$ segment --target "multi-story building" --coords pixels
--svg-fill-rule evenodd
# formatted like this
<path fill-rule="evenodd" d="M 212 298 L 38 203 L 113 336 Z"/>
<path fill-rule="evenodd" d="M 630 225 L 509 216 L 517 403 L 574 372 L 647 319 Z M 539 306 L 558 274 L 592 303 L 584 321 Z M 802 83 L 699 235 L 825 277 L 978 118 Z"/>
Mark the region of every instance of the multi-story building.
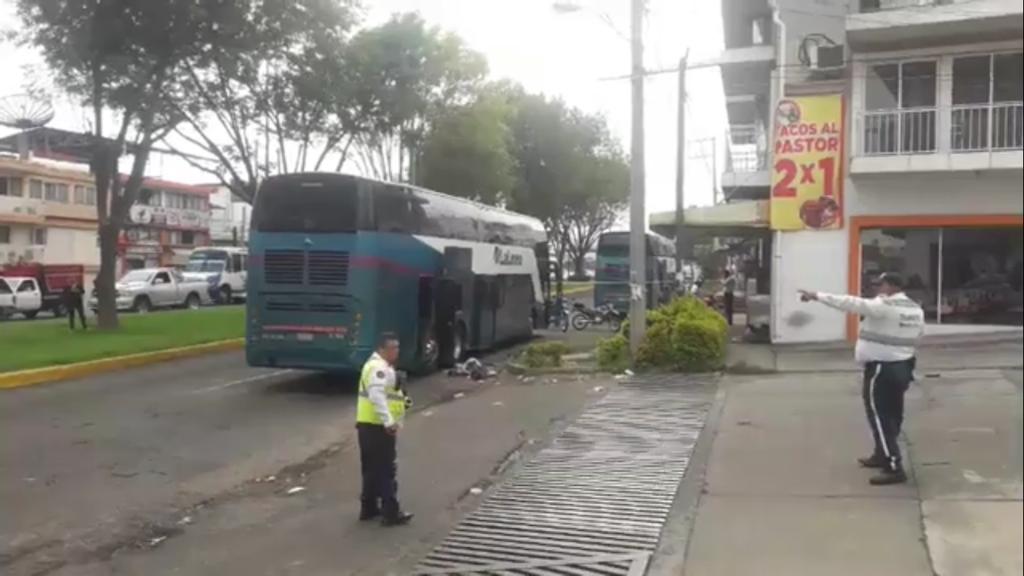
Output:
<path fill-rule="evenodd" d="M 193 248 L 210 244 L 211 207 L 209 199 L 212 189 L 206 186 L 194 186 L 153 179 L 146 179 L 138 201 L 130 210 L 130 223 L 123 231 L 119 249 L 123 269 L 163 266 L 184 266 Z"/>
<path fill-rule="evenodd" d="M 50 163 L 23 159 L 11 156 L 0 156 L 0 264 L 15 264 L 21 262 L 39 262 L 49 264 L 81 264 L 85 265 L 86 285 L 90 285 L 99 268 L 100 258 L 96 234 L 97 228 L 96 197 L 91 175 L 86 171 L 68 167 L 58 167 Z"/>
<path fill-rule="evenodd" d="M 244 246 L 248 241 L 249 227 L 252 210 L 251 204 L 236 197 L 229 188 L 219 184 L 209 185 L 214 191 L 210 194 L 209 201 L 211 209 L 210 228 L 211 243 L 220 246 Z"/>
<path fill-rule="evenodd" d="M 856 335 L 857 319 L 799 302 L 798 288 L 844 293 L 870 293 L 869 278 L 882 270 L 899 271 L 908 279 L 908 293 L 923 304 L 933 333 L 1022 325 L 1022 228 L 1024 205 L 1024 91 L 1022 87 L 1022 6 L 1020 0 L 854 0 L 826 3 L 809 0 L 722 0 L 725 46 L 720 62 L 730 128 L 722 186 L 726 205 L 693 212 L 697 219 L 746 229 L 769 247 L 771 335 L 774 342 L 809 342 L 848 339 Z M 772 148 L 793 120 L 794 103 L 815 95 L 842 99 L 834 127 L 839 132 L 833 188 L 827 188 L 831 225 L 788 230 L 769 222 L 767 204 L 796 193 L 790 183 L 823 178 L 817 167 L 794 165 L 786 181 L 785 150 Z M 651 222 L 669 231 L 670 215 L 654 215 Z M 820 205 L 808 207 L 821 225 Z"/>

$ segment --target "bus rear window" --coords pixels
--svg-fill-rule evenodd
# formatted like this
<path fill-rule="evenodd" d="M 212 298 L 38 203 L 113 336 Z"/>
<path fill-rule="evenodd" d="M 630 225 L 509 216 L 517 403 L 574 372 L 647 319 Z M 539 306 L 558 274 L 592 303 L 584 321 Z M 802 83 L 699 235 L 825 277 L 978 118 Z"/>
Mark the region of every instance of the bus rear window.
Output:
<path fill-rule="evenodd" d="M 253 227 L 258 232 L 329 233 L 353 232 L 358 229 L 359 217 L 359 196 L 355 182 L 350 179 L 301 180 L 286 177 L 268 181 L 258 192 L 253 217 Z"/>

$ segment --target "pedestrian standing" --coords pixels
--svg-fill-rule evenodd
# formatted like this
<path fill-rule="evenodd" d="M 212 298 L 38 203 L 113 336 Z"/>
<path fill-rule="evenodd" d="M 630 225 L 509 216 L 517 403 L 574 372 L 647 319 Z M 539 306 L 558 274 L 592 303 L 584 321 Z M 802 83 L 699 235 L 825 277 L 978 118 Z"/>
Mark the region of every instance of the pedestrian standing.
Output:
<path fill-rule="evenodd" d="M 401 510 L 397 497 L 397 438 L 407 406 L 407 398 L 395 368 L 400 353 L 399 340 L 394 334 L 384 333 L 379 338 L 376 351 L 362 367 L 357 405 L 357 427 L 362 475 L 362 488 L 360 520 L 371 520 L 381 515 L 383 526 L 395 526 L 407 524 L 414 516 Z"/>
<path fill-rule="evenodd" d="M 726 319 L 729 325 L 733 325 L 734 302 L 736 283 L 735 277 L 731 271 L 727 269 L 724 272 L 724 294 L 723 292 L 725 315 Z"/>
<path fill-rule="evenodd" d="M 880 469 L 881 473 L 870 480 L 872 485 L 886 485 L 906 482 L 907 478 L 903 468 L 898 440 L 904 416 L 904 395 L 912 381 L 916 362 L 916 347 L 924 329 L 924 313 L 920 305 L 905 295 L 903 278 L 893 273 L 884 273 L 877 281 L 877 297 L 870 299 L 800 290 L 802 301 L 818 301 L 830 307 L 864 317 L 855 349 L 856 360 L 864 367 L 862 394 L 865 410 L 874 441 L 874 450 L 871 456 L 857 459 L 863 467 Z"/>
<path fill-rule="evenodd" d="M 69 327 L 72 332 L 75 328 L 75 316 L 77 312 L 83 330 L 87 329 L 86 320 L 84 310 L 84 289 L 80 283 L 76 282 L 70 286 L 66 286 L 62 293 L 62 297 L 65 309 L 67 311 L 69 320 Z"/>

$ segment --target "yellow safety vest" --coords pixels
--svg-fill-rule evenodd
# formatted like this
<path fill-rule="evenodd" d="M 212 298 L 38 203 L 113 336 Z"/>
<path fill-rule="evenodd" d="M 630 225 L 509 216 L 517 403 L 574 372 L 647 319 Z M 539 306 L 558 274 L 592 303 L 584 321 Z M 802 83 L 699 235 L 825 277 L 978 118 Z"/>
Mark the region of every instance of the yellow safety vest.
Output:
<path fill-rule="evenodd" d="M 372 356 L 363 366 L 359 386 L 359 395 L 357 405 L 357 422 L 362 423 L 380 425 L 384 424 L 369 398 L 368 385 L 375 370 L 391 370 L 381 360 Z M 396 422 L 400 422 L 404 417 L 406 410 L 406 394 L 392 383 L 386 386 L 387 401 L 389 412 Z"/>

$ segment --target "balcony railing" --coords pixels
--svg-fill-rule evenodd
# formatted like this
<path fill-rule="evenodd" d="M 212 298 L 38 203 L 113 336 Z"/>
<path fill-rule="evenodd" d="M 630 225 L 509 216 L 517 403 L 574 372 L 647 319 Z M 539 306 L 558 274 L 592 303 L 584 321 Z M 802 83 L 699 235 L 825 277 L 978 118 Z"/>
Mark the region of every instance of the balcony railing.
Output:
<path fill-rule="evenodd" d="M 1024 102 L 985 105 L 955 106 L 951 112 L 951 150 L 958 151 L 1011 150 L 1024 148 Z"/>
<path fill-rule="evenodd" d="M 952 107 L 948 109 L 930 108 L 917 108 L 867 111 L 862 113 L 860 121 L 861 153 L 867 156 L 924 154 L 936 153 L 946 146 L 941 135 L 948 129 L 948 149 L 941 151 L 964 152 L 1018 150 L 1024 147 L 1024 103 L 1013 102 Z"/>
<path fill-rule="evenodd" d="M 749 173 L 767 170 L 769 155 L 767 136 L 764 130 L 755 125 L 737 125 L 730 128 L 726 135 L 727 150 L 726 159 L 726 172 Z"/>

